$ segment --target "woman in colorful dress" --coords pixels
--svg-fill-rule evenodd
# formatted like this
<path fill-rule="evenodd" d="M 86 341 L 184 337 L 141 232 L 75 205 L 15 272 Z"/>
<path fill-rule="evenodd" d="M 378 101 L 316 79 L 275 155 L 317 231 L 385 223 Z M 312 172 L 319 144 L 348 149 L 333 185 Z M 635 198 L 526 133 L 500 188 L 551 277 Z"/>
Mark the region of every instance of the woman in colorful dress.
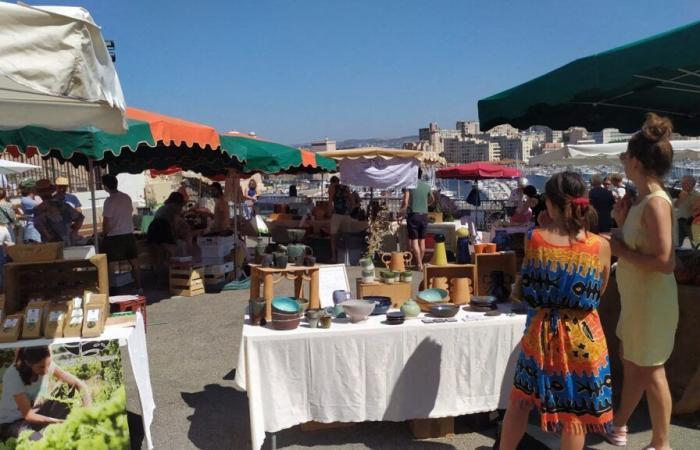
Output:
<path fill-rule="evenodd" d="M 542 430 L 562 433 L 561 450 L 581 450 L 584 446 L 586 432 L 605 432 L 610 429 L 612 420 L 611 379 L 606 341 L 596 308 L 608 281 L 610 262 L 610 248 L 607 241 L 589 231 L 597 219 L 594 209 L 589 204 L 585 183 L 578 173 L 564 172 L 553 175 L 545 187 L 548 220 L 546 227 L 533 230 L 528 237 L 520 280 L 521 296 L 530 306 L 509 405 L 504 420 L 499 450 L 515 450 L 525 431 L 530 410 L 534 407 L 540 412 Z"/>
<path fill-rule="evenodd" d="M 650 113 L 641 130 L 630 139 L 626 152 L 621 157 L 626 175 L 635 184 L 638 194 L 636 200 L 632 201 L 626 197 L 616 204 L 614 213 L 617 224 L 623 224 L 621 234 L 614 234 L 611 243 L 613 254 L 619 257 L 617 279 L 621 303 L 621 311 L 616 333 L 620 339 L 624 378 L 620 405 L 615 415 L 614 428 L 608 436 L 608 441 L 619 446 L 626 446 L 627 422 L 645 392 L 652 425 L 652 440 L 648 449 L 669 450 L 669 431 L 672 401 L 663 365 L 672 352 L 679 313 L 677 287 L 673 272 L 675 267 L 673 231 L 672 202 L 663 187 L 663 177 L 671 169 L 673 154 L 670 138 L 672 127 L 670 121 Z"/>

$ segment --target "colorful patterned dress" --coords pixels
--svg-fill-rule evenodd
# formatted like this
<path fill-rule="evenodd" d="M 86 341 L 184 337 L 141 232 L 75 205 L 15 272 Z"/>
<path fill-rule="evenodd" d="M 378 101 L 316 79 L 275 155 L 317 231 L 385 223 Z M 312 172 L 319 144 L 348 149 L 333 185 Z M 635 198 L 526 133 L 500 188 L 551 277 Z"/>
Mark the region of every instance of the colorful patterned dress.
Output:
<path fill-rule="evenodd" d="M 521 352 L 517 364 L 511 399 L 537 407 L 541 415 L 541 428 L 547 431 L 578 433 L 606 431 L 610 429 L 613 417 L 611 393 L 612 385 L 606 341 L 597 311 L 603 282 L 603 267 L 599 259 L 600 237 L 590 233 L 585 242 L 575 242 L 570 246 L 556 246 L 545 241 L 538 230 L 533 230 L 529 236 L 522 271 L 522 297 L 530 305 L 524 337 L 521 342 Z"/>

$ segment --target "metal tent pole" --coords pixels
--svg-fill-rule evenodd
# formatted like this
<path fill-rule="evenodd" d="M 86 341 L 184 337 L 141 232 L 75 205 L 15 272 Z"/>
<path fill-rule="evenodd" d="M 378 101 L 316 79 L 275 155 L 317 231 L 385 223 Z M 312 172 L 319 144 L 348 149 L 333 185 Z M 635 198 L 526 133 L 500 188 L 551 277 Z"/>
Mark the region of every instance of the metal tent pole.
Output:
<path fill-rule="evenodd" d="M 99 245 L 97 223 L 97 216 L 96 205 L 95 190 L 96 190 L 94 173 L 93 158 L 88 157 L 88 173 L 91 196 L 92 223 L 93 225 L 93 235 L 95 250 L 96 253 L 99 253 Z"/>

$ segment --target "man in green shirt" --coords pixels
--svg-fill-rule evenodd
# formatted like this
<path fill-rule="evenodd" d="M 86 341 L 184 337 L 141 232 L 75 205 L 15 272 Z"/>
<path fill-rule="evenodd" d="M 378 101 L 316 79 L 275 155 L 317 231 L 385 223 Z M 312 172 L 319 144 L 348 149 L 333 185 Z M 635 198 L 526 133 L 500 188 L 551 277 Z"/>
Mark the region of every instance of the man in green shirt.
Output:
<path fill-rule="evenodd" d="M 428 220 L 427 216 L 428 210 L 428 205 L 434 203 L 434 198 L 429 184 L 422 180 L 422 170 L 418 169 L 418 180 L 415 188 L 404 190 L 401 210 L 406 212 L 407 232 L 411 250 L 413 254 L 415 263 L 419 271 L 423 269 L 423 258 L 425 254 L 425 238 L 427 230 Z"/>

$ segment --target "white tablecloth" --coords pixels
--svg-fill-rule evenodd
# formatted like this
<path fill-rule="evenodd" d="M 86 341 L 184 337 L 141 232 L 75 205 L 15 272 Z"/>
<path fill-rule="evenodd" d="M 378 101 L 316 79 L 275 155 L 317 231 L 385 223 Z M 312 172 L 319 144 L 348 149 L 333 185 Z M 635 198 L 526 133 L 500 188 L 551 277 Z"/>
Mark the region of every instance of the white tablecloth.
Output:
<path fill-rule="evenodd" d="M 329 329 L 311 329 L 304 323 L 297 330 L 277 331 L 264 327 L 244 325 L 235 380 L 236 389 L 247 391 L 251 423 L 252 447 L 256 450 L 262 447 L 266 432 L 274 432 L 310 421 L 324 422 L 403 421 L 411 419 L 448 417 L 494 410 L 506 406 L 525 322 L 525 316 L 508 316 L 486 317 L 482 314 L 460 311 L 457 323 L 426 324 L 417 319 L 406 321 L 403 325 L 389 326 L 381 323 L 386 316 L 376 316 L 363 323 L 355 324 L 338 321 Z"/>
<path fill-rule="evenodd" d="M 10 343 L 0 343 L 0 349 L 74 343 L 93 341 L 119 340 L 121 346 L 127 345 L 130 361 L 138 392 L 141 405 L 145 438 L 149 449 L 153 449 L 150 427 L 152 422 L 155 408 L 149 370 L 144 322 L 141 313 L 137 312 L 136 326 L 124 327 L 112 326 L 106 327 L 102 335 L 94 338 L 68 338 L 46 339 L 22 340 Z"/>

